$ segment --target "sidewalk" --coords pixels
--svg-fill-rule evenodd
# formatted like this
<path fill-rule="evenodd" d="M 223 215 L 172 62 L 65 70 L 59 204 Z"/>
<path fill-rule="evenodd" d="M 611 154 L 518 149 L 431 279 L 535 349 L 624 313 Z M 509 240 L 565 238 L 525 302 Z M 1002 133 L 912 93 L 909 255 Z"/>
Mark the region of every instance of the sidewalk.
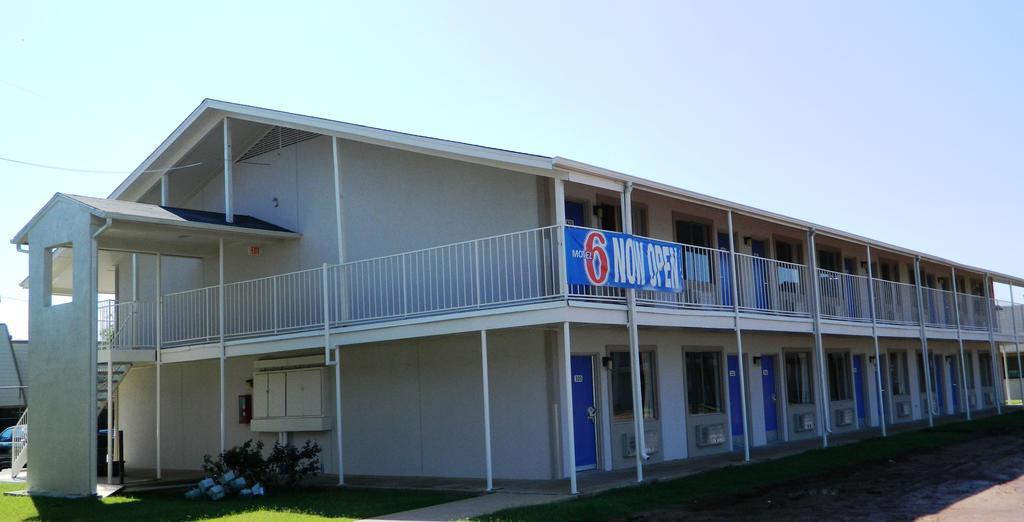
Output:
<path fill-rule="evenodd" d="M 509 493 L 496 492 L 476 497 L 378 517 L 365 520 L 370 521 L 439 521 L 461 520 L 479 516 L 510 508 L 557 502 L 571 498 L 571 495 Z"/>

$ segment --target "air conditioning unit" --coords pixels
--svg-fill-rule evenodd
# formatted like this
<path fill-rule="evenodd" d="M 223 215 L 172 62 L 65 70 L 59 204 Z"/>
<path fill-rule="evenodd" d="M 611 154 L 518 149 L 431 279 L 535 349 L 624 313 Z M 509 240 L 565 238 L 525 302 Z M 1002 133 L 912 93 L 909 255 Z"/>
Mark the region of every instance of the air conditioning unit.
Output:
<path fill-rule="evenodd" d="M 896 413 L 897 417 L 907 417 L 912 415 L 912 409 L 910 403 L 906 402 L 900 402 L 896 404 Z"/>
<path fill-rule="evenodd" d="M 854 410 L 851 408 L 846 408 L 844 409 L 837 409 L 834 414 L 836 419 L 836 426 L 848 426 L 853 424 L 854 420 Z"/>
<path fill-rule="evenodd" d="M 644 436 L 645 438 L 645 445 L 648 455 L 652 455 L 660 451 L 660 438 L 657 430 L 645 430 Z M 622 433 L 623 457 L 635 457 L 636 453 L 636 442 L 634 433 Z"/>
<path fill-rule="evenodd" d="M 975 394 L 971 393 L 968 397 L 968 401 L 969 405 L 971 408 L 975 408 L 977 406 L 977 402 Z"/>
<path fill-rule="evenodd" d="M 726 443 L 726 431 L 725 424 L 712 424 L 708 425 L 698 425 L 695 427 L 696 435 L 696 446 L 703 447 L 721 445 Z"/>
<path fill-rule="evenodd" d="M 799 413 L 794 415 L 794 431 L 799 432 L 814 431 L 816 422 L 814 413 Z"/>
<path fill-rule="evenodd" d="M 986 406 L 990 406 L 994 404 L 994 397 L 992 392 L 990 391 L 984 391 L 983 393 L 983 397 L 984 403 Z"/>

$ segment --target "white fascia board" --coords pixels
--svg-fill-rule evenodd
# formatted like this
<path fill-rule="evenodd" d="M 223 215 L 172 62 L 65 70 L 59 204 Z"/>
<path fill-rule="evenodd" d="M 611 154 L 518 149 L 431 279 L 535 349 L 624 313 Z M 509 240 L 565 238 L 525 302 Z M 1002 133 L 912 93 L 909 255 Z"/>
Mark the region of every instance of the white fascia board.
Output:
<path fill-rule="evenodd" d="M 178 228 L 185 230 L 200 230 L 217 233 L 226 233 L 232 235 L 239 235 L 289 239 L 301 238 L 301 234 L 293 232 L 288 232 L 233 226 L 221 225 L 188 221 L 176 221 L 148 218 L 100 211 L 96 214 L 102 218 L 124 223 L 135 223 L 150 224 Z"/>
<path fill-rule="evenodd" d="M 691 191 L 561 157 L 555 157 L 552 162 L 555 169 L 565 171 L 568 180 L 572 181 L 573 173 L 609 179 L 611 183 L 622 184 L 630 180 L 637 189 L 669 197 L 740 214 L 781 225 L 802 230 L 814 229 L 816 233 L 890 252 L 913 257 L 919 257 L 923 260 L 982 274 L 987 273 L 995 279 L 999 279 L 1019 285 L 1024 285 L 1024 279 L 1014 276 L 967 265 L 932 255 L 901 247 L 814 223 Z M 597 185 L 593 182 L 584 182 L 589 185 Z"/>

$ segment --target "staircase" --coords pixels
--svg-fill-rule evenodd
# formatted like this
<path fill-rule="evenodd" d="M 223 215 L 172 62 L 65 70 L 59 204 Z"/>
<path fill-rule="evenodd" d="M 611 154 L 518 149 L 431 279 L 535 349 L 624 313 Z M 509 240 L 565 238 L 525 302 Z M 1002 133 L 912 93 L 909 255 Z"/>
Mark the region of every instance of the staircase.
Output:
<path fill-rule="evenodd" d="M 97 416 L 101 413 L 106 406 L 108 390 L 107 375 L 107 363 L 99 363 L 97 370 Z M 131 364 L 117 364 L 115 363 L 111 371 L 112 383 L 111 390 L 116 391 L 120 383 L 131 367 Z"/>
<path fill-rule="evenodd" d="M 131 368 L 131 364 L 115 364 L 111 371 L 111 379 L 108 387 L 106 363 L 100 363 L 97 369 L 97 416 L 104 410 L 109 392 L 116 391 L 120 383 Z M 16 479 L 20 473 L 24 470 L 27 463 L 27 454 L 28 411 L 27 408 L 16 425 L 14 435 L 12 439 L 12 464 L 10 472 L 11 479 Z"/>

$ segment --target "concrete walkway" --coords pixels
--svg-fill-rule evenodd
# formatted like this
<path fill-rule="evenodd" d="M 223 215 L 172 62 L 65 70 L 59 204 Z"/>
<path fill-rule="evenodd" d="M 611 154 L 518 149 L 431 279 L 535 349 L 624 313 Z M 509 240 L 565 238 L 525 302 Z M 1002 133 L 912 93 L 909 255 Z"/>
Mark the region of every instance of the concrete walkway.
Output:
<path fill-rule="evenodd" d="M 378 517 L 365 520 L 370 521 L 443 521 L 462 520 L 484 515 L 505 509 L 556 502 L 572 498 L 568 495 L 509 493 L 496 492 L 466 499 Z"/>

